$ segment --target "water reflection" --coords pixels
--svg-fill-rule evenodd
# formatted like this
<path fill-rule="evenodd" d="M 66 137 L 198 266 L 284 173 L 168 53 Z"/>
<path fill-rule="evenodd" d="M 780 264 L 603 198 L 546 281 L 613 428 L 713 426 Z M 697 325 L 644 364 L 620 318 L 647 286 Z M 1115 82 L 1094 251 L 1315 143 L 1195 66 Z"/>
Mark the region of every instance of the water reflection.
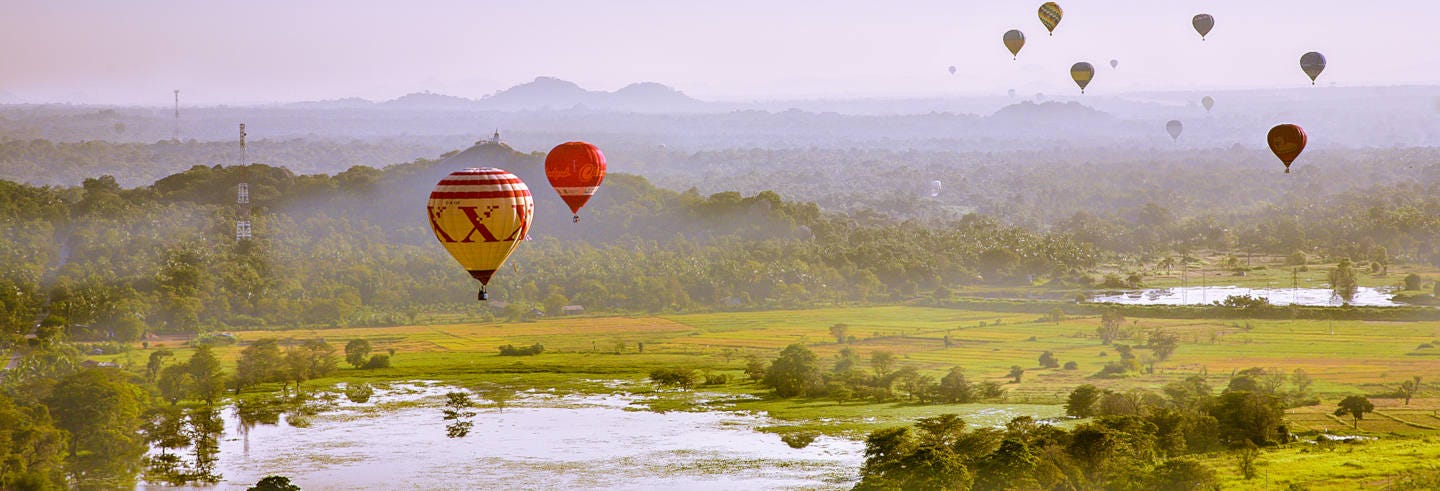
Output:
<path fill-rule="evenodd" d="M 1230 296 L 1248 296 L 1267 299 L 1271 305 L 1340 306 L 1345 303 L 1329 288 L 1251 288 L 1232 286 L 1209 286 L 1205 287 L 1183 287 L 1114 292 L 1093 296 L 1091 301 L 1099 303 L 1111 303 L 1135 305 L 1204 305 L 1223 300 Z M 1392 301 L 1388 289 L 1360 287 L 1349 304 L 1357 306 L 1396 306 L 1403 305 Z"/>
<path fill-rule="evenodd" d="M 676 487 L 698 489 L 850 487 L 858 478 L 864 443 L 814 434 L 789 442 L 754 429 L 775 423 L 762 416 L 730 412 L 656 412 L 632 410 L 644 400 L 635 395 L 561 396 L 534 391 L 480 390 L 472 392 L 433 383 L 377 385 L 368 403 L 355 403 L 342 396 L 304 406 L 326 408 L 307 417 L 310 427 L 299 428 L 289 425 L 293 412 L 251 405 L 222 413 L 226 430 L 235 430 L 221 439 L 217 471 L 222 487 L 245 487 L 268 475 L 286 475 L 306 490 L 322 489 L 627 488 Z M 441 417 L 451 398 L 447 393 L 460 393 L 473 403 L 475 395 L 492 403 L 459 410 L 455 421 Z M 445 426 L 468 418 L 471 425 L 465 438 L 450 438 Z"/>

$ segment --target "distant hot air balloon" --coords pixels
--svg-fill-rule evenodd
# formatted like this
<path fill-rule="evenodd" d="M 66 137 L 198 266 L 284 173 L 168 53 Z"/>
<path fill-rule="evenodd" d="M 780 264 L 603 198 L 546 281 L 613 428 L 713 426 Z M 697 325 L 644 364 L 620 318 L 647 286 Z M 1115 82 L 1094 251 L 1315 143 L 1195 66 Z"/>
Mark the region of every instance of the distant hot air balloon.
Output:
<path fill-rule="evenodd" d="M 1194 16 L 1192 20 L 1192 24 L 1195 29 L 1202 37 L 1202 42 L 1207 34 L 1214 28 L 1214 19 L 1211 15 L 1202 13 Z"/>
<path fill-rule="evenodd" d="M 1009 97 L 1013 98 L 1016 94 L 1016 90 L 1012 88 L 1013 89 L 1008 89 L 1007 93 Z M 1437 99 L 1437 111 L 1440 111 L 1440 99 Z"/>
<path fill-rule="evenodd" d="M 1213 108 L 1214 104 L 1214 99 L 1210 96 L 1204 96 L 1201 101 L 1202 105 L 1208 112 Z"/>
<path fill-rule="evenodd" d="M 478 300 L 488 299 L 485 288 L 493 275 L 528 234 L 534 210 L 534 203 L 528 188 L 518 177 L 504 170 L 488 168 L 470 168 L 451 173 L 440 181 L 430 195 L 427 205 L 428 221 L 437 239 L 462 267 L 481 283 Z"/>
<path fill-rule="evenodd" d="M 1118 68 L 1118 61 L 1117 59 L 1113 59 L 1109 62 L 1112 69 L 1114 69 Z"/>
<path fill-rule="evenodd" d="M 1025 43 L 1025 38 L 1023 33 L 1016 29 L 1012 29 L 1004 33 L 1003 38 L 1003 42 L 1006 47 L 1012 54 L 1012 59 L 1018 59 L 1018 53 L 1023 47 Z"/>
<path fill-rule="evenodd" d="M 948 70 L 951 75 L 955 75 L 957 71 L 957 67 L 952 65 L 948 67 Z"/>
<path fill-rule="evenodd" d="M 1054 28 L 1055 30 L 1063 15 L 1063 11 L 1057 3 L 1053 2 L 1046 2 L 1039 7 L 1038 14 L 1042 23 L 1053 37 Z"/>
<path fill-rule="evenodd" d="M 1269 131 L 1267 138 L 1271 151 L 1285 164 L 1285 172 L 1289 174 L 1289 167 L 1305 148 L 1307 141 L 1307 135 L 1300 126 L 1292 124 L 1282 124 L 1274 127 Z"/>
<path fill-rule="evenodd" d="M 942 184 L 940 180 L 935 180 L 931 182 L 930 191 L 930 197 L 937 197 L 942 189 Z"/>
<path fill-rule="evenodd" d="M 1094 72 L 1093 66 L 1087 62 L 1080 62 L 1073 64 L 1070 70 L 1071 76 L 1080 88 L 1083 94 L 1085 89 L 1093 78 Z"/>
<path fill-rule="evenodd" d="M 1177 120 L 1171 120 L 1166 123 L 1166 130 L 1172 137 L 1173 140 L 1177 140 L 1183 130 L 1183 125 L 1181 121 Z"/>
<path fill-rule="evenodd" d="M 546 175 L 552 186 L 572 210 L 575 223 L 579 221 L 578 212 L 595 193 L 605 178 L 606 164 L 604 156 L 598 148 L 591 144 L 583 142 L 568 142 L 555 146 L 546 157 L 545 166 Z"/>
<path fill-rule="evenodd" d="M 1326 59 L 1323 54 L 1316 52 L 1306 52 L 1300 59 L 1300 64 L 1302 69 L 1312 80 L 1312 85 L 1314 85 L 1316 80 L 1326 66 Z"/>

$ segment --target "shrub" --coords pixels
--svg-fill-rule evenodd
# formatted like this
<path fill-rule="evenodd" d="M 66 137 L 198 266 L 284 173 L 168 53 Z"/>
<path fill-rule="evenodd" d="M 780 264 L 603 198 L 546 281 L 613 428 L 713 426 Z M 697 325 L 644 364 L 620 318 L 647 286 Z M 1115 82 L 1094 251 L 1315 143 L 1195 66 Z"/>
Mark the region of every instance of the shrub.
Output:
<path fill-rule="evenodd" d="M 518 348 L 512 345 L 506 345 L 499 347 L 499 352 L 500 356 L 534 356 L 543 353 L 544 349 L 542 343 L 537 343 L 527 347 L 520 347 Z"/>
<path fill-rule="evenodd" d="M 390 368 L 391 366 L 390 356 L 386 354 L 376 354 L 371 356 L 361 369 L 371 369 Z"/>
<path fill-rule="evenodd" d="M 1063 368 L 1066 370 L 1078 370 L 1078 363 L 1074 361 L 1069 361 L 1064 364 Z"/>

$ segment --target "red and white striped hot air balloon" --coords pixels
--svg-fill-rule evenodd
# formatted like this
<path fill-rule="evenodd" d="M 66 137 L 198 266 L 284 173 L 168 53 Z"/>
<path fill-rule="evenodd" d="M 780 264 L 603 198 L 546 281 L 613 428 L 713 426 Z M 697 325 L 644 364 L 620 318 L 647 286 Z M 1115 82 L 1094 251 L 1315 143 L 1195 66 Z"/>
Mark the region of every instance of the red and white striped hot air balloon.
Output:
<path fill-rule="evenodd" d="M 427 206 L 428 221 L 437 239 L 466 271 L 482 284 L 478 297 L 479 301 L 488 299 L 485 288 L 493 275 L 527 236 L 534 212 L 534 203 L 528 186 L 515 175 L 501 169 L 487 168 L 470 168 L 454 172 L 443 178 L 431 193 Z"/>

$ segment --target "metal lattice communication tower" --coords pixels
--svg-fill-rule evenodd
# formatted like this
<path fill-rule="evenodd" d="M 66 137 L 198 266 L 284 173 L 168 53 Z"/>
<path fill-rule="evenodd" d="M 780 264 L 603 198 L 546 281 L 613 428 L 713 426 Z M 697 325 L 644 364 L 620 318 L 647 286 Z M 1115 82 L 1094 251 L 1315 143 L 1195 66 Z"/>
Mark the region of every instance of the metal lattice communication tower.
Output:
<path fill-rule="evenodd" d="M 180 124 L 179 101 L 180 89 L 174 89 L 174 127 L 172 136 L 172 140 L 179 141 L 180 137 Z"/>
<path fill-rule="evenodd" d="M 247 178 L 247 162 L 245 138 L 246 137 L 245 124 L 239 124 L 240 132 L 241 166 L 240 171 L 240 182 L 237 191 L 237 202 L 240 208 L 240 217 L 236 225 L 236 240 L 251 240 L 252 234 L 250 216 L 250 202 Z"/>

